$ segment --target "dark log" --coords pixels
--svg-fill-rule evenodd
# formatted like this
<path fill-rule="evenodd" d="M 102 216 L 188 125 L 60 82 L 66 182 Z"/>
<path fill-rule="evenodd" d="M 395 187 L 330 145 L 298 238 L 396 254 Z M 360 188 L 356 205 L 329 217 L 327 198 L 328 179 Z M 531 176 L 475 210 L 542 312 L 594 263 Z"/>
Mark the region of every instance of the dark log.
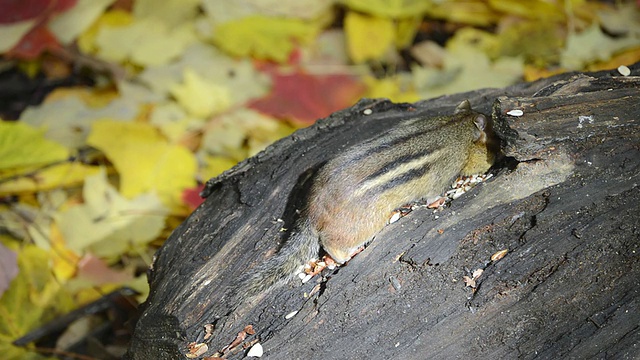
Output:
<path fill-rule="evenodd" d="M 126 359 L 184 359 L 190 343 L 207 343 L 209 356 L 232 342 L 247 324 L 257 332 L 245 338 L 246 344 L 259 340 L 268 359 L 296 359 L 605 358 L 628 359 L 640 357 L 640 175 L 640 64 L 636 64 L 627 78 L 614 71 L 566 74 L 504 89 L 486 89 L 409 104 L 394 104 L 384 100 L 364 100 L 284 139 L 208 183 L 206 200 L 171 236 L 157 254 L 150 275 L 151 292 L 138 322 Z M 227 292 L 243 273 L 276 252 L 294 218 L 304 199 L 306 179 L 327 159 L 409 117 L 448 114 L 466 97 L 479 112 L 492 113 L 506 156 L 494 171 L 494 178 L 473 189 L 439 213 L 422 207 L 381 231 L 364 251 L 338 270 L 326 270 L 304 286 L 297 280 L 266 293 L 257 301 L 247 304 Z M 472 289 L 462 280 L 478 269 L 484 269 Z M 246 351 L 240 346 L 224 355 L 231 359 L 244 358 Z M 203 340 L 204 325 L 215 324 L 211 338 Z M 507 248 L 506 257 L 492 262 L 491 255 Z M 524 116 L 509 116 L 508 110 L 523 109 Z M 289 320 L 284 317 L 295 310 L 299 312 Z"/>

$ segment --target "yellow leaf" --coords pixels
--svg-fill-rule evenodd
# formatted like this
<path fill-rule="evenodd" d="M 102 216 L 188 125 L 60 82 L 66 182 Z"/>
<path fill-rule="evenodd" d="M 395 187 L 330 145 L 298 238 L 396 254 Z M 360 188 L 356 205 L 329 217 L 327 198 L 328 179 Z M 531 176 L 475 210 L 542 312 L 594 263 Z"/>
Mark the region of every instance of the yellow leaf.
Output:
<path fill-rule="evenodd" d="M 395 42 L 396 48 L 401 49 L 407 47 L 411 45 L 419 28 L 420 23 L 423 18 L 409 17 L 408 18 L 404 18 L 396 20 L 396 29 L 397 27 Z"/>
<path fill-rule="evenodd" d="M 53 223 L 51 227 L 50 236 L 51 245 L 50 254 L 52 262 L 52 270 L 57 279 L 64 283 L 75 275 L 77 266 L 80 259 L 79 255 L 66 247 L 65 245 L 63 236 L 59 228 L 56 223 Z"/>
<path fill-rule="evenodd" d="M 120 62 L 132 61 L 137 64 L 144 66 L 165 64 L 181 55 L 185 48 L 197 40 L 192 23 L 186 23 L 169 28 L 167 24 L 159 19 L 151 17 L 147 18 L 133 18 L 131 22 L 125 23 L 128 15 L 117 12 L 114 16 L 115 20 L 122 16 L 121 22 L 113 26 L 106 21 L 102 22 L 100 27 L 96 30 L 92 28 L 91 33 L 96 35 L 84 40 L 83 48 L 94 51 L 99 56 L 109 61 Z"/>
<path fill-rule="evenodd" d="M 43 131 L 33 128 L 20 122 L 12 122 L 0 121 L 0 170 L 4 170 L 13 168 L 47 164 L 67 159 L 69 155 L 69 151 L 64 146 L 44 138 Z"/>
<path fill-rule="evenodd" d="M 202 138 L 201 151 L 208 155 L 220 155 L 236 161 L 239 161 L 262 150 L 269 144 L 293 132 L 293 129 L 279 121 L 255 111 L 247 109 L 239 109 L 237 111 L 226 113 L 217 117 L 206 126 L 206 131 Z"/>
<path fill-rule="evenodd" d="M 535 65 L 541 68 L 547 67 L 551 64 L 556 64 L 559 60 L 559 50 L 564 46 L 566 25 L 559 22 L 550 22 L 543 20 L 526 20 L 504 25 L 498 36 L 494 36 L 495 41 L 495 45 L 490 53 L 496 58 L 503 56 L 521 56 L 526 59 L 526 63 Z"/>
<path fill-rule="evenodd" d="M 171 28 L 164 23 L 154 19 L 150 19 L 138 23 L 136 28 L 143 32 L 139 45 L 133 48 L 130 55 L 131 60 L 137 64 L 145 66 L 156 66 L 168 63 L 173 59 L 178 58 L 188 46 L 197 40 L 196 34 L 192 24 L 188 23 Z M 157 28 L 158 29 L 152 32 L 148 28 Z"/>
<path fill-rule="evenodd" d="M 353 62 L 360 63 L 381 58 L 390 48 L 394 41 L 395 37 L 395 29 L 392 20 L 384 18 L 374 17 L 350 11 L 345 18 L 345 32 L 347 40 L 348 52 Z"/>
<path fill-rule="evenodd" d="M 305 44 L 309 42 L 316 36 L 320 27 L 318 23 L 295 19 L 271 18 L 260 16 L 250 16 L 237 20 L 231 21 L 218 25 L 215 29 L 214 42 L 219 48 L 232 55 L 240 57 L 251 56 L 260 59 L 274 60 L 281 63 L 287 60 L 291 52 L 297 44 Z"/>
<path fill-rule="evenodd" d="M 17 277 L 12 281 L 9 288 L 0 299 L 0 347 L 4 359 L 36 359 L 42 357 L 32 357 L 23 349 L 19 349 L 11 345 L 12 341 L 61 314 L 68 312 L 74 305 L 69 297 L 49 270 L 49 259 L 47 251 L 40 249 L 33 245 L 26 245 L 18 251 L 18 265 L 20 270 Z"/>
<path fill-rule="evenodd" d="M 562 21 L 565 17 L 565 12 L 564 10 L 565 2 L 552 2 L 545 0 L 531 0 L 527 1 L 513 0 L 488 0 L 491 7 L 505 13 L 532 19 L 543 19 L 546 21 Z"/>
<path fill-rule="evenodd" d="M 502 87 L 512 84 L 521 79 L 523 72 L 523 59 L 516 57 L 502 57 L 493 62 L 481 48 L 486 44 L 479 42 L 475 32 L 468 32 L 460 30 L 447 44 L 443 69 L 414 67 L 412 71 L 415 86 L 422 98 L 430 98 L 446 94 L 456 93 L 489 87 Z"/>
<path fill-rule="evenodd" d="M 428 0 L 340 0 L 343 4 L 352 9 L 365 13 L 381 17 L 395 18 L 406 17 L 416 17 L 423 13 L 433 5 L 433 2 Z"/>
<path fill-rule="evenodd" d="M 232 167 L 237 164 L 237 161 L 225 156 L 208 155 L 205 159 L 206 166 L 201 170 L 201 179 L 209 179 L 215 177 L 219 175 L 226 170 L 230 169 Z"/>
<path fill-rule="evenodd" d="M 192 116 L 204 118 L 216 113 L 219 113 L 227 109 L 232 103 L 229 92 L 226 88 L 204 80 L 196 72 L 189 68 L 184 70 L 184 83 L 176 85 L 172 88 L 171 92 L 181 106 Z"/>
<path fill-rule="evenodd" d="M 45 138 L 67 146 L 71 149 L 78 148 L 86 145 L 85 141 L 93 121 L 104 118 L 126 120 L 134 118 L 139 110 L 140 103 L 128 102 L 128 99 L 114 98 L 113 92 L 88 91 L 78 88 L 64 90 L 58 89 L 50 94 L 45 102 L 37 106 L 28 108 L 21 114 L 20 122 L 42 129 L 46 129 Z M 99 103 L 105 99 L 109 99 L 108 104 Z"/>
<path fill-rule="evenodd" d="M 25 174 L 21 176 L 16 173 L 14 179 L 6 181 L 0 182 L 0 196 L 25 193 L 33 193 L 58 188 L 62 188 L 74 186 L 81 184 L 86 176 L 93 175 L 99 171 L 99 167 L 86 165 L 75 162 L 66 162 Z M 9 177 L 5 173 L 3 177 Z"/>
<path fill-rule="evenodd" d="M 364 79 L 368 88 L 366 97 L 371 98 L 387 98 L 394 102 L 414 102 L 420 100 L 420 95 L 416 93 L 413 84 L 406 80 L 410 80 L 396 76 L 394 77 L 389 77 L 382 79 L 376 79 L 372 77 L 367 77 Z"/>
<path fill-rule="evenodd" d="M 96 43 L 96 38 L 100 30 L 104 27 L 123 27 L 129 25 L 134 21 L 134 17 L 130 13 L 123 10 L 117 10 L 112 10 L 105 13 L 86 31 L 80 35 L 77 41 L 80 50 L 85 53 L 94 53 L 98 50 L 98 46 Z"/>
<path fill-rule="evenodd" d="M 266 15 L 276 17 L 312 20 L 331 12 L 336 0 L 254 0 L 232 1 L 208 0 L 199 0 L 200 5 L 206 14 L 213 23 L 220 23 L 238 19 L 253 15 Z M 157 4 L 157 0 L 145 0 L 153 2 Z"/>
<path fill-rule="evenodd" d="M 22 21 L 6 24 L 0 24 L 0 53 L 4 53 L 8 51 L 14 47 L 21 40 L 23 36 L 27 34 L 34 25 L 35 25 L 36 21 L 37 20 L 33 19 Z"/>
<path fill-rule="evenodd" d="M 152 191 L 156 192 L 164 204 L 173 209 L 180 207 L 181 202 L 181 194 L 184 189 L 195 186 L 195 177 L 197 166 L 194 156 L 188 149 L 178 145 L 169 144 L 157 129 L 148 124 L 142 123 L 130 123 L 107 120 L 100 120 L 93 124 L 92 131 L 87 140 L 89 144 L 103 151 L 114 165 L 120 176 L 120 192 L 126 197 L 131 198 L 137 195 Z"/>
<path fill-rule="evenodd" d="M 151 90 L 160 95 L 169 97 L 172 90 L 178 83 L 183 83 L 185 70 L 189 69 L 194 71 L 203 81 L 227 88 L 233 105 L 241 105 L 251 99 L 262 97 L 266 94 L 270 87 L 270 78 L 267 74 L 258 71 L 249 59 L 233 59 L 226 54 L 214 47 L 203 43 L 196 43 L 187 48 L 179 61 L 168 65 L 146 68 L 136 79 L 148 86 Z"/>
<path fill-rule="evenodd" d="M 152 17 L 161 21 L 166 24 L 169 28 L 172 28 L 186 22 L 194 20 L 199 10 L 198 8 L 202 0 L 165 0 L 161 1 L 153 0 L 136 0 L 133 4 L 133 13 L 136 18 Z"/>
<path fill-rule="evenodd" d="M 57 15 L 50 20 L 48 24 L 48 28 L 62 44 L 69 44 L 74 40 L 95 21 L 114 0 L 78 0 L 73 7 L 66 11 Z"/>
<path fill-rule="evenodd" d="M 561 55 L 561 66 L 567 69 L 574 70 L 580 70 L 589 63 L 608 60 L 614 53 L 632 48 L 638 46 L 638 40 L 634 36 L 620 37 L 611 37 L 603 33 L 598 24 L 594 23 L 591 27 L 578 34 L 572 34 L 568 36 L 566 46 Z"/>
<path fill-rule="evenodd" d="M 500 18 L 499 14 L 488 6 L 485 0 L 476 0 L 474 1 L 451 1 L 439 2 L 428 9 L 429 16 L 439 19 L 443 19 L 449 22 L 480 26 L 488 26 L 496 23 Z"/>
<path fill-rule="evenodd" d="M 65 211 L 55 214 L 56 223 L 63 236 L 66 247 L 76 254 L 84 254 L 87 250 L 98 256 L 105 257 L 120 256 L 123 252 L 146 244 L 157 237 L 162 231 L 167 213 L 166 209 L 155 194 L 143 194 L 129 200 L 120 195 L 108 182 L 104 170 L 97 175 L 88 177 L 85 182 L 83 190 L 84 204 L 71 206 Z"/>

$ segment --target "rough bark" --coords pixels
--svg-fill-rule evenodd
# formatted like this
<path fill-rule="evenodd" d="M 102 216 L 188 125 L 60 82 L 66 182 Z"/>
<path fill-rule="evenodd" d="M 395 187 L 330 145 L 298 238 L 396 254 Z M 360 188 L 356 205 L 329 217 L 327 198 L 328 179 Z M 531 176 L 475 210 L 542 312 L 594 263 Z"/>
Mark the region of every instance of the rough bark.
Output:
<path fill-rule="evenodd" d="M 640 157 L 640 65 L 636 64 L 627 78 L 612 71 L 587 74 L 568 74 L 503 89 L 487 89 L 410 104 L 395 104 L 382 100 L 364 100 L 280 141 L 209 183 L 207 200 L 171 236 L 157 254 L 150 276 L 151 292 L 138 321 L 127 359 L 183 359 L 189 342 L 201 343 L 204 324 L 215 324 L 207 356 L 229 344 L 245 326 L 251 324 L 257 332 L 244 341 L 260 340 L 267 359 L 320 359 L 571 358 L 637 358 L 640 354 L 640 194 L 638 190 Z M 305 285 L 295 280 L 228 315 L 229 310 L 241 300 L 229 298 L 227 289 L 244 272 L 273 253 L 286 238 L 280 230 L 291 225 L 304 198 L 306 179 L 326 160 L 351 145 L 379 133 L 406 117 L 446 114 L 467 97 L 476 110 L 493 114 L 506 156 L 492 180 L 478 186 L 439 213 L 421 207 L 379 233 L 364 251 L 338 270 L 324 272 Z M 484 269 L 473 290 L 462 280 L 478 269 Z M 239 360 L 247 353 L 240 348 L 225 357 Z M 491 255 L 507 248 L 506 257 L 492 262 Z M 522 109 L 525 115 L 518 117 L 505 114 L 512 109 Z M 298 310 L 296 316 L 285 320 L 285 315 Z"/>

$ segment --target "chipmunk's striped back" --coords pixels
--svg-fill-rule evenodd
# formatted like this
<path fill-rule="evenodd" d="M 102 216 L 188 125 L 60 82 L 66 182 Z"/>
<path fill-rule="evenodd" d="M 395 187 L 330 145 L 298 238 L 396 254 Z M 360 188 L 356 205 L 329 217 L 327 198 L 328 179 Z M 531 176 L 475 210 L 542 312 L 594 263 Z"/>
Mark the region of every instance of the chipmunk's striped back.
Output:
<path fill-rule="evenodd" d="M 241 283 L 242 290 L 252 296 L 291 276 L 308 261 L 317 257 L 321 245 L 337 263 L 345 263 L 359 247 L 365 244 L 384 227 L 393 210 L 412 201 L 437 197 L 457 176 L 486 172 L 493 163 L 497 145 L 489 121 L 484 115 L 472 111 L 468 101 L 463 101 L 453 115 L 430 118 L 414 118 L 401 123 L 386 133 L 347 149 L 342 154 L 327 162 L 314 178 L 307 205 L 303 210 L 288 241 L 278 253 L 261 265 Z"/>
<path fill-rule="evenodd" d="M 430 200 L 438 196 L 457 176 L 471 172 L 484 172 L 492 165 L 494 154 L 486 140 L 493 138 L 485 133 L 490 130 L 487 118 L 481 114 L 471 111 L 468 102 L 463 102 L 453 116 L 409 120 L 388 132 L 349 149 L 323 166 L 315 179 L 306 213 L 312 225 L 317 229 L 323 248 L 339 263 L 346 261 L 354 251 L 372 238 L 386 223 L 392 211 L 405 204 L 420 199 Z"/>

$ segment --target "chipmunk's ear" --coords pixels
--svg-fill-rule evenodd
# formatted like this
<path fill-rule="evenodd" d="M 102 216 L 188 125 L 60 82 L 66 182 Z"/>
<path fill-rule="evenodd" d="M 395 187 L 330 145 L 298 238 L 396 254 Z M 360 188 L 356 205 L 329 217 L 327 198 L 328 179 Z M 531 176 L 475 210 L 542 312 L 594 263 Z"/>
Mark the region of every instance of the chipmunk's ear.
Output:
<path fill-rule="evenodd" d="M 469 112 L 472 110 L 471 107 L 470 103 L 468 99 L 467 99 L 463 101 L 455 108 L 454 114 L 457 114 L 465 112 Z"/>
<path fill-rule="evenodd" d="M 475 124 L 476 128 L 474 131 L 474 141 L 486 142 L 487 137 L 486 136 L 487 119 L 485 115 L 481 114 L 477 114 L 474 118 L 474 126 Z"/>
<path fill-rule="evenodd" d="M 482 114 L 477 114 L 474 119 L 474 123 L 478 129 L 478 130 L 483 131 L 485 131 L 487 124 L 487 120 L 486 116 Z"/>

